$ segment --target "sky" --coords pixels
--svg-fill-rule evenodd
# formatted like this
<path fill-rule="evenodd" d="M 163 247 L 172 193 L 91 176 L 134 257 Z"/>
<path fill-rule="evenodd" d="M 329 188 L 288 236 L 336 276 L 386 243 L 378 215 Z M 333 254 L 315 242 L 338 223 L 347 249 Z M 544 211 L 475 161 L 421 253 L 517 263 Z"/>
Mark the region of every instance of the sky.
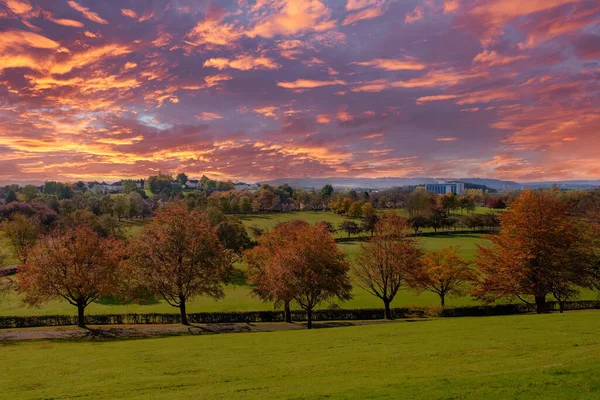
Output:
<path fill-rule="evenodd" d="M 600 2 L 593 0 L 146 0 L 95 1 L 91 0 L 0 0 L 0 181 L 109 180 L 185 171 L 189 176 L 252 182 L 284 177 L 480 177 L 527 181 L 600 178 Z"/>

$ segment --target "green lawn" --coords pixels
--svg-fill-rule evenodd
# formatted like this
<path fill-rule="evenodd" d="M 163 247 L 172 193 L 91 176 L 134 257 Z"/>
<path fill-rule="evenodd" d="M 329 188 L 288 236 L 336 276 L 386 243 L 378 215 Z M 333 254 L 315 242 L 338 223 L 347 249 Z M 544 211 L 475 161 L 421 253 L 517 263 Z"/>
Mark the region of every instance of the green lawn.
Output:
<path fill-rule="evenodd" d="M 152 339 L 112 341 L 38 341 L 1 344 L 0 397 L 8 399 L 72 398 L 87 399 L 146 399 L 150 398 L 173 399 L 202 398 L 220 399 L 243 398 L 253 399 L 276 398 L 311 399 L 329 398 L 450 399 L 600 399 L 600 311 L 585 311 L 561 314 L 442 319 L 410 323 L 402 322 L 379 325 L 279 332 L 176 337 Z"/>

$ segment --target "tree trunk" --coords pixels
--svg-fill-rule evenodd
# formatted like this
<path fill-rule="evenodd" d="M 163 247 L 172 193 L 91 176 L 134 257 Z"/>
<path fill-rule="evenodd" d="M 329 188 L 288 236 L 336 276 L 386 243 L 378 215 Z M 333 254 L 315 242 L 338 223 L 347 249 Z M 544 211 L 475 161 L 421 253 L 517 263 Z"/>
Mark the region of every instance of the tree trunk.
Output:
<path fill-rule="evenodd" d="M 537 314 L 541 314 L 547 312 L 546 302 L 546 298 L 544 294 L 540 296 L 535 296 L 536 312 Z"/>
<path fill-rule="evenodd" d="M 441 304 L 442 307 L 446 306 L 445 305 L 445 294 L 440 294 Z"/>
<path fill-rule="evenodd" d="M 87 329 L 86 325 L 85 324 L 85 314 L 84 316 L 85 307 L 82 303 L 78 303 L 77 305 L 78 311 L 78 324 L 77 322 L 78 327 L 82 328 Z"/>
<path fill-rule="evenodd" d="M 307 327 L 308 329 L 312 329 L 312 308 L 310 308 L 306 310 L 307 312 Z"/>
<path fill-rule="evenodd" d="M 384 303 L 384 319 L 388 319 L 389 320 L 393 319 L 392 316 L 390 306 L 390 302 L 392 302 L 388 299 L 383 299 Z"/>
<path fill-rule="evenodd" d="M 291 312 L 290 306 L 290 302 L 289 301 L 284 303 L 284 318 L 286 323 L 292 323 Z"/>
<path fill-rule="evenodd" d="M 184 325 L 189 325 L 189 324 L 186 312 L 186 300 L 184 297 L 180 296 L 180 304 L 179 308 L 180 308 L 181 319 L 181 323 Z"/>

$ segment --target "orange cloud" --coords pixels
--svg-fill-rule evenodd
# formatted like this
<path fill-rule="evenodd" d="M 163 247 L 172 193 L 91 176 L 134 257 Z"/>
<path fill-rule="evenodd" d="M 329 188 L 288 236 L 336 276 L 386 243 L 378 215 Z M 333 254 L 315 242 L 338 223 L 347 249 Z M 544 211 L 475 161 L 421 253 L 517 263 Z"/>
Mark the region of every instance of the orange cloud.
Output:
<path fill-rule="evenodd" d="M 323 81 L 317 80 L 303 79 L 299 79 L 291 82 L 278 82 L 277 85 L 284 88 L 289 89 L 308 89 L 326 86 L 339 85 L 346 85 L 347 83 L 342 80 Z"/>
<path fill-rule="evenodd" d="M 502 66 L 511 64 L 516 61 L 529 58 L 530 57 L 526 55 L 508 56 L 503 56 L 499 55 L 496 51 L 483 50 L 473 58 L 473 63 L 481 63 L 486 64 L 491 67 L 494 66 Z"/>
<path fill-rule="evenodd" d="M 259 36 L 270 38 L 277 35 L 293 35 L 305 31 L 324 31 L 333 28 L 336 24 L 335 20 L 331 20 L 331 10 L 324 5 L 320 0 L 277 0 L 279 1 L 269 2 L 268 8 L 270 12 L 266 17 L 260 17 L 255 26 L 248 32 L 248 36 L 252 37 Z"/>
<path fill-rule="evenodd" d="M 205 121 L 209 121 L 221 119 L 223 118 L 222 116 L 216 113 L 208 112 L 202 112 L 200 115 L 196 116 L 197 119 Z"/>
<path fill-rule="evenodd" d="M 413 57 L 405 57 L 401 60 L 395 59 L 374 59 L 370 61 L 360 62 L 353 62 L 352 64 L 363 66 L 368 66 L 389 71 L 410 70 L 421 70 L 426 69 L 427 65 L 419 61 Z"/>
<path fill-rule="evenodd" d="M 70 27 L 80 27 L 78 28 L 84 27 L 84 24 L 78 21 L 67 19 L 56 19 L 52 17 L 49 17 L 48 20 L 55 23 L 59 25 Z"/>
<path fill-rule="evenodd" d="M 374 6 L 378 5 L 382 1 L 378 0 L 348 0 L 346 6 L 346 10 L 348 11 L 352 11 L 361 9 L 370 6 Z"/>
<path fill-rule="evenodd" d="M 26 14 L 30 12 L 33 8 L 29 3 L 25 1 L 15 0 L 3 0 L 3 1 L 6 5 L 13 13 L 21 15 L 22 14 Z"/>
<path fill-rule="evenodd" d="M 342 23 L 344 26 L 352 24 L 362 20 L 371 19 L 384 15 L 384 13 L 381 7 L 375 7 L 373 8 L 369 8 L 349 14 Z"/>
<path fill-rule="evenodd" d="M 460 97 L 457 95 L 434 95 L 432 96 L 427 96 L 419 97 L 416 102 L 417 104 L 421 104 L 426 102 L 439 101 L 454 99 Z"/>
<path fill-rule="evenodd" d="M 364 135 L 360 138 L 364 140 L 379 138 L 385 136 L 381 133 L 372 133 L 370 134 Z"/>
<path fill-rule="evenodd" d="M 508 23 L 526 15 L 533 13 L 551 9 L 566 4 L 577 2 L 579 0 L 530 0 L 522 2 L 511 0 L 492 0 L 480 2 L 477 6 L 471 8 L 467 13 L 481 20 L 480 22 L 485 29 L 482 39 L 484 44 L 489 42 L 493 37 L 504 33 L 504 26 Z"/>
<path fill-rule="evenodd" d="M 138 15 L 137 14 L 134 10 L 128 9 L 121 9 L 121 14 L 130 18 L 134 19 L 138 19 Z"/>
<path fill-rule="evenodd" d="M 79 53 L 75 53 L 64 61 L 54 64 L 50 69 L 50 73 L 57 74 L 63 74 L 69 72 L 75 68 L 80 68 L 106 58 L 116 57 L 131 53 L 132 49 L 128 46 L 119 44 L 110 44 L 95 48 Z"/>
<path fill-rule="evenodd" d="M 377 92 L 393 88 L 410 88 L 431 87 L 454 86 L 465 81 L 473 79 L 486 77 L 490 74 L 486 71 L 468 72 L 459 72 L 452 69 L 447 69 L 443 70 L 430 70 L 425 75 L 405 81 L 393 81 L 382 79 L 365 82 L 360 82 L 350 90 L 354 92 Z"/>
<path fill-rule="evenodd" d="M 91 10 L 86 7 L 82 6 L 73 0 L 70 0 L 67 2 L 69 6 L 77 11 L 79 11 L 84 17 L 93 22 L 95 22 L 99 24 L 108 24 L 109 22 L 102 18 L 96 13 L 91 11 Z"/>
<path fill-rule="evenodd" d="M 213 67 L 222 70 L 228 68 L 241 70 L 245 71 L 255 69 L 276 69 L 280 66 L 273 59 L 263 56 L 254 57 L 250 55 L 240 55 L 234 59 L 220 58 L 210 58 L 202 65 L 205 67 Z"/>
<path fill-rule="evenodd" d="M 279 111 L 279 107 L 275 106 L 267 106 L 265 107 L 255 108 L 254 111 L 259 114 L 263 115 L 265 117 L 273 118 L 277 119 L 278 117 L 279 116 L 275 113 Z"/>
<path fill-rule="evenodd" d="M 437 141 L 444 142 L 448 142 L 460 140 L 458 138 L 454 137 L 439 137 L 435 140 Z"/>
<path fill-rule="evenodd" d="M 197 24 L 186 36 L 186 43 L 195 46 L 203 45 L 210 49 L 220 46 L 231 46 L 244 35 L 240 27 L 234 24 L 222 23 L 223 15 L 217 18 L 211 17 L 197 23 Z"/>

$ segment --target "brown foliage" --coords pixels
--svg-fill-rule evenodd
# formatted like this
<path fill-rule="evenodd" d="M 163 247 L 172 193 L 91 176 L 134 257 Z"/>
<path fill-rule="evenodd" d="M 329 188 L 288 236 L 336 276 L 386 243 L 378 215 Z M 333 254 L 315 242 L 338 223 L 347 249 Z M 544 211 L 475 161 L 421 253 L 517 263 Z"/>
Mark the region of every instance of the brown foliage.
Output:
<path fill-rule="evenodd" d="M 484 299 L 493 300 L 502 297 L 516 297 L 524 301 L 526 296 L 534 296 L 539 313 L 545 311 L 545 297 L 552 293 L 569 293 L 579 287 L 590 287 L 594 255 L 594 246 L 592 234 L 588 224 L 570 214 L 568 204 L 560 200 L 556 194 L 550 191 L 533 192 L 528 190 L 523 192 L 517 200 L 512 203 L 510 210 L 502 215 L 500 235 L 487 237 L 492 241 L 492 246 L 479 248 L 477 266 L 482 276 L 475 294 Z"/>
<path fill-rule="evenodd" d="M 307 311 L 309 330 L 312 326 L 312 311 L 319 303 L 334 298 L 341 300 L 350 299 L 351 286 L 348 274 L 349 266 L 326 227 L 322 225 L 313 226 L 301 221 L 293 221 L 280 224 L 271 232 L 265 233 L 260 237 L 258 246 L 244 254 L 249 267 L 249 280 L 256 285 L 255 292 L 263 299 L 288 304 L 293 300 L 301 307 Z"/>
<path fill-rule="evenodd" d="M 354 267 L 354 273 L 358 280 L 360 287 L 377 297 L 383 300 L 387 318 L 391 318 L 390 311 L 390 304 L 405 282 L 409 273 L 414 269 L 419 267 L 422 250 L 418 247 L 415 239 L 410 237 L 408 225 L 406 220 L 391 213 L 386 213 L 385 217 L 376 225 L 375 234 L 367 243 L 361 244 L 359 256 Z"/>
<path fill-rule="evenodd" d="M 37 306 L 51 299 L 62 298 L 78 308 L 79 326 L 84 327 L 84 309 L 101 296 L 114 294 L 117 290 L 118 276 L 118 267 L 123 244 L 113 239 L 102 239 L 89 227 L 81 225 L 63 233 L 56 231 L 42 238 L 38 244 L 32 249 L 25 265 L 19 268 L 17 290 L 24 295 L 24 302 L 33 306 Z"/>
<path fill-rule="evenodd" d="M 435 293 L 440 297 L 441 305 L 444 306 L 446 296 L 451 295 L 461 296 L 467 293 L 469 283 L 475 279 L 475 273 L 468 262 L 458 254 L 458 247 L 450 247 L 435 251 L 430 252 L 423 257 L 421 266 L 410 273 L 408 279 L 409 286 L 419 291 L 429 291 Z"/>
<path fill-rule="evenodd" d="M 206 215 L 196 211 L 188 211 L 183 203 L 176 203 L 159 211 L 152 223 L 146 226 L 140 236 L 132 242 L 130 249 L 131 255 L 129 265 L 133 281 L 155 293 L 161 295 L 171 306 L 180 308 L 182 323 L 187 324 L 186 303 L 189 298 L 200 295 L 204 295 L 217 299 L 224 297 L 223 285 L 229 281 L 233 271 L 231 251 L 225 249 L 218 239 L 216 228 L 212 227 Z"/>

